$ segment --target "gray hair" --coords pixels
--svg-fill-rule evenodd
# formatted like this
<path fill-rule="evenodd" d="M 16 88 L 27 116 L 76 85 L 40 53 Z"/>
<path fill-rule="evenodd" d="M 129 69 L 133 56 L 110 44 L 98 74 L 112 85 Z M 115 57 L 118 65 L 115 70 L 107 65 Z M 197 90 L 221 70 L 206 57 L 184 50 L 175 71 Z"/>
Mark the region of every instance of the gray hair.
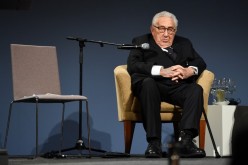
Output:
<path fill-rule="evenodd" d="M 176 27 L 178 26 L 178 21 L 175 15 L 167 11 L 163 11 L 158 13 L 153 17 L 152 21 L 152 25 L 155 25 L 157 23 L 157 19 L 160 17 L 168 17 L 172 18 L 174 22 Z"/>

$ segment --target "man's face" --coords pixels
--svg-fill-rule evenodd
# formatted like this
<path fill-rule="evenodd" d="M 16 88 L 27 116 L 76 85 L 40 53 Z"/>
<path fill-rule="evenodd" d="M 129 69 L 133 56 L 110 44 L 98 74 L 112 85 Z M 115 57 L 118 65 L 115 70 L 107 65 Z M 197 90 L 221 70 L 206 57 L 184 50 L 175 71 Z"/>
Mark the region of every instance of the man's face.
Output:
<path fill-rule="evenodd" d="M 152 34 L 155 41 L 160 47 L 165 48 L 171 46 L 173 42 L 176 32 L 176 27 L 174 22 L 172 18 L 168 17 L 159 17 L 157 20 L 156 24 L 152 25 L 151 25 L 150 29 Z"/>

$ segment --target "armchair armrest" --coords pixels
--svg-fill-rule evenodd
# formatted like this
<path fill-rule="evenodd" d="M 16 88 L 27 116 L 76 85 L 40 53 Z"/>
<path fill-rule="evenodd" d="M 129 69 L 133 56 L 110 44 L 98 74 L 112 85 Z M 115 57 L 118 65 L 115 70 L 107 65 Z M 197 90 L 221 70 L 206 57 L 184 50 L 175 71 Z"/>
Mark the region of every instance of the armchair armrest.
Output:
<path fill-rule="evenodd" d="M 204 109 L 207 113 L 207 111 L 209 96 L 211 88 L 214 78 L 214 73 L 212 73 L 212 72 L 208 70 L 204 70 L 200 76 L 197 81 L 198 84 L 202 86 L 203 90 L 204 104 Z"/>

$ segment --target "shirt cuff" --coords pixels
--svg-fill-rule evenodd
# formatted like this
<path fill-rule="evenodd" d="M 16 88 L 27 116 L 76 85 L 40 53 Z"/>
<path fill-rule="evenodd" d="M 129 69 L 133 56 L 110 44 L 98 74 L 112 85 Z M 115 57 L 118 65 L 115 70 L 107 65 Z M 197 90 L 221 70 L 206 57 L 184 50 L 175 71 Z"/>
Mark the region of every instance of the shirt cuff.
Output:
<path fill-rule="evenodd" d="M 164 67 L 159 65 L 155 65 L 152 67 L 151 74 L 151 75 L 155 76 L 160 75 L 160 71 L 162 67 L 163 68 Z"/>
<path fill-rule="evenodd" d="M 194 75 L 198 75 L 198 67 L 192 66 L 188 66 L 194 69 Z"/>

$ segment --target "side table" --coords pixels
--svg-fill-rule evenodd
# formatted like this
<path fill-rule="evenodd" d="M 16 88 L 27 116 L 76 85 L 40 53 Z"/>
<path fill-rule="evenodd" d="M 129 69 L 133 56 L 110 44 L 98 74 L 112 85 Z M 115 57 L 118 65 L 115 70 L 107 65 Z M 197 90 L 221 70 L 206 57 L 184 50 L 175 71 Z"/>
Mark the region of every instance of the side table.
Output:
<path fill-rule="evenodd" d="M 221 156 L 230 156 L 232 155 L 231 150 L 231 142 L 232 132 L 234 121 L 234 113 L 236 109 L 236 105 L 209 105 L 208 108 L 207 114 L 209 122 L 213 135 L 216 145 L 218 151 Z M 208 131 L 206 131 L 205 138 L 205 147 L 206 155 L 209 156 L 214 156 L 215 158 L 215 153 L 210 136 Z"/>

